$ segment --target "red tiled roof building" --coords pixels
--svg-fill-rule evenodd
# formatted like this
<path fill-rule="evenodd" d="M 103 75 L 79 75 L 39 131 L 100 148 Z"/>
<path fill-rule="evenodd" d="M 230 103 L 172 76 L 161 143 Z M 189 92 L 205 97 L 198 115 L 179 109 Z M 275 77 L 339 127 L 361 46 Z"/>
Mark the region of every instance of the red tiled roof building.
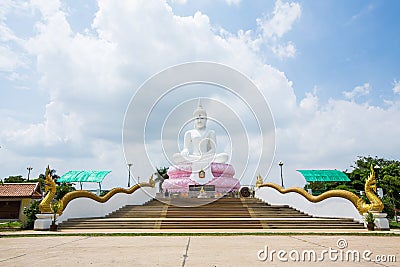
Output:
<path fill-rule="evenodd" d="M 0 219 L 15 219 L 24 220 L 24 215 L 23 213 L 24 207 L 29 207 L 31 201 L 36 200 L 41 200 L 42 196 L 41 188 L 39 183 L 4 183 L 0 185 Z"/>

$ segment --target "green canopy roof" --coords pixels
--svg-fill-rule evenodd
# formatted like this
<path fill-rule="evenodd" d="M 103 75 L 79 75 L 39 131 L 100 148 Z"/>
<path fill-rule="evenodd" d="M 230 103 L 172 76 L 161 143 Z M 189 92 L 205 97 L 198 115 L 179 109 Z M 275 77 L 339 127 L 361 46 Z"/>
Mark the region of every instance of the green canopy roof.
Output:
<path fill-rule="evenodd" d="M 351 180 L 347 177 L 347 175 L 340 171 L 336 170 L 296 170 L 302 174 L 307 182 L 339 182 L 337 181 L 343 182 L 347 182 Z"/>
<path fill-rule="evenodd" d="M 57 182 L 64 182 L 68 183 L 73 182 L 87 182 L 100 183 L 104 179 L 106 175 L 107 175 L 112 171 L 70 171 L 62 175 L 58 180 L 57 178 Z"/>

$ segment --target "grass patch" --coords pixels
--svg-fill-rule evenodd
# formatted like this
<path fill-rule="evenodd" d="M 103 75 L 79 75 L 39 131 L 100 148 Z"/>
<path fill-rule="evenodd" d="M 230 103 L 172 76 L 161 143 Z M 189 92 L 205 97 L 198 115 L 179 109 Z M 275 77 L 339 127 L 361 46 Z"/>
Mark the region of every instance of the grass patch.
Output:
<path fill-rule="evenodd" d="M 374 232 L 352 233 L 327 233 L 305 232 L 268 232 L 262 233 L 258 232 L 242 233 L 66 233 L 58 232 L 60 233 L 30 234 L 18 234 L 0 235 L 0 238 L 6 238 L 29 237 L 38 237 L 71 236 L 78 236 L 99 237 L 108 236 L 112 237 L 121 236 L 180 236 L 300 236 L 304 235 L 325 236 L 391 236 L 400 238 L 399 234 L 384 232 L 386 233 Z"/>
<path fill-rule="evenodd" d="M 18 221 L 11 221 L 7 222 L 1 222 L 0 225 L 0 231 L 18 230 L 22 229 L 22 222 Z"/>
<path fill-rule="evenodd" d="M 400 229 L 400 222 L 398 222 L 396 223 L 395 221 L 391 221 L 389 222 L 390 228 L 393 228 Z"/>

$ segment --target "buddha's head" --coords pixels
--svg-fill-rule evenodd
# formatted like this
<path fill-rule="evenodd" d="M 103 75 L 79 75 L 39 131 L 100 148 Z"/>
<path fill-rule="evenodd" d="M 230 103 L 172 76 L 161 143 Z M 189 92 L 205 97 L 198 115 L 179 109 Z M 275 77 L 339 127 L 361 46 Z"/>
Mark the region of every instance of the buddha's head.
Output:
<path fill-rule="evenodd" d="M 198 106 L 196 110 L 194 111 L 193 115 L 195 123 L 195 128 L 198 129 L 202 129 L 206 127 L 207 119 L 207 115 L 206 110 L 202 107 L 201 102 L 201 101 L 199 98 Z"/>

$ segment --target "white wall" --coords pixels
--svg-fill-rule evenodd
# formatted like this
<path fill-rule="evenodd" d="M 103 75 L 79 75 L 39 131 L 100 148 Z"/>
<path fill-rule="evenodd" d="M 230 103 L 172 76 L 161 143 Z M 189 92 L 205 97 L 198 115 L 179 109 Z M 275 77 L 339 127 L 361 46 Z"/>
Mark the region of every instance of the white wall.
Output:
<path fill-rule="evenodd" d="M 155 195 L 155 188 L 146 187 L 145 189 L 140 188 L 132 194 L 118 193 L 112 197 L 105 203 L 100 203 L 91 199 L 87 198 L 78 198 L 70 201 L 63 213 L 58 219 L 58 224 L 68 219 L 73 218 L 103 217 L 108 214 L 126 205 L 140 205 L 152 199 Z"/>
<path fill-rule="evenodd" d="M 288 205 L 294 208 L 313 216 L 324 217 L 352 218 L 358 221 L 362 222 L 362 216 L 358 212 L 354 205 L 349 200 L 342 198 L 337 197 L 329 198 L 317 203 L 313 203 L 309 201 L 301 195 L 294 192 L 283 194 L 273 188 L 267 187 L 262 187 L 256 190 L 256 197 L 272 205 Z"/>

